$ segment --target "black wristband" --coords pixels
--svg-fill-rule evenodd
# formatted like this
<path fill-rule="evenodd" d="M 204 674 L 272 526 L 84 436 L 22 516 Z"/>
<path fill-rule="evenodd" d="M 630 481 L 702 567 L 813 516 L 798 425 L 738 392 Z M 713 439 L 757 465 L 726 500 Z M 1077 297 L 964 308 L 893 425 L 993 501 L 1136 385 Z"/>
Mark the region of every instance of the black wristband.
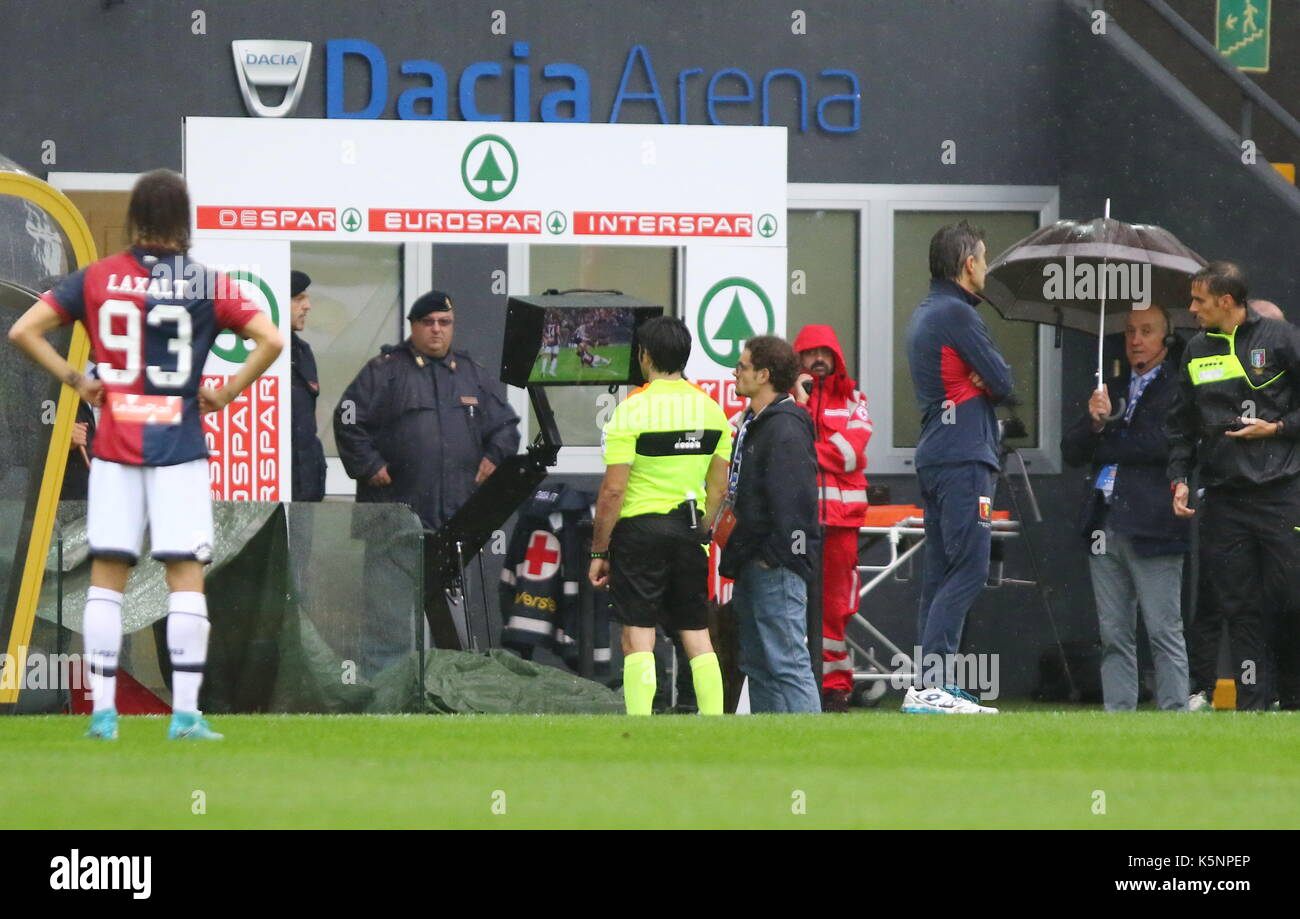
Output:
<path fill-rule="evenodd" d="M 609 550 L 599 552 L 593 551 L 589 555 L 592 560 L 604 560 L 609 558 Z"/>

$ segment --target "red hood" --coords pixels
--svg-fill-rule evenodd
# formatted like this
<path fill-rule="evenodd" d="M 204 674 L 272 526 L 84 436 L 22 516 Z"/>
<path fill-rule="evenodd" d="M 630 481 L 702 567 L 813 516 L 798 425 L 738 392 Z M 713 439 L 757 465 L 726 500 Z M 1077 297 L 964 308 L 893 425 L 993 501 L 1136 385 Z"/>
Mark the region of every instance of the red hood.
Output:
<path fill-rule="evenodd" d="M 835 356 L 835 367 L 831 374 L 826 378 L 836 391 L 849 391 L 856 388 L 856 383 L 848 375 L 841 347 L 833 327 L 820 324 L 810 324 L 803 327 L 798 334 L 793 344 L 795 352 L 821 347 L 831 348 Z"/>

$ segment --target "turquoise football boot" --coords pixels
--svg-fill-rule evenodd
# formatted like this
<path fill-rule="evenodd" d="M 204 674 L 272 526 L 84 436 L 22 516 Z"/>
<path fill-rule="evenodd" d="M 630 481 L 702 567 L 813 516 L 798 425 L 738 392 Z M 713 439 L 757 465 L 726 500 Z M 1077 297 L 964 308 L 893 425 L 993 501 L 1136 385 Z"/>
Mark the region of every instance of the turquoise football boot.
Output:
<path fill-rule="evenodd" d="M 93 713 L 89 728 L 84 737 L 88 739 L 101 740 L 116 740 L 118 736 L 118 712 L 114 709 L 105 709 Z"/>
<path fill-rule="evenodd" d="M 198 712 L 174 712 L 168 732 L 168 740 L 224 740 L 224 735 L 214 732 Z"/>

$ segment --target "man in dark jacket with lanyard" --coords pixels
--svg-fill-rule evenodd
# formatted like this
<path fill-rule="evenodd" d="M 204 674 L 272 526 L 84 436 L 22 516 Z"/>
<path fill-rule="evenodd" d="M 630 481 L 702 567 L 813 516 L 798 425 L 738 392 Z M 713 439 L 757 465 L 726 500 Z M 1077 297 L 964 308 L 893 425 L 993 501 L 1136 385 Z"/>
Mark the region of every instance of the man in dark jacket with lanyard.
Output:
<path fill-rule="evenodd" d="M 408 313 L 412 335 L 400 345 L 382 347 L 381 354 L 367 363 L 345 392 L 334 414 L 336 441 L 346 473 L 357 481 L 357 502 L 404 502 L 418 514 L 426 527 L 434 530 L 444 525 L 503 460 L 517 452 L 520 439 L 517 415 L 497 393 L 489 374 L 464 351 L 453 351 L 454 315 L 450 296 L 436 289 L 418 298 Z"/>
<path fill-rule="evenodd" d="M 1213 262 L 1193 277 L 1191 309 L 1203 329 L 1187 344 L 1179 379 L 1179 397 L 1167 427 L 1172 449 L 1167 471 L 1173 493 L 1173 511 L 1182 518 L 1200 513 L 1200 564 L 1215 605 L 1228 623 L 1239 710 L 1264 710 L 1271 702 L 1269 645 L 1271 632 L 1279 692 L 1283 708 L 1300 708 L 1300 657 L 1296 640 L 1300 603 L 1300 472 L 1300 332 L 1285 322 L 1263 318 L 1247 307 L 1247 284 L 1243 271 L 1231 262 Z M 1195 467 L 1205 490 L 1199 511 L 1190 508 L 1188 478 Z"/>
<path fill-rule="evenodd" d="M 984 232 L 964 221 L 941 228 L 931 239 L 929 257 L 931 276 L 930 292 L 913 313 L 907 340 L 910 370 L 922 418 L 922 432 L 914 455 L 925 515 L 926 544 L 917 632 L 923 659 L 916 661 L 918 685 L 908 690 L 901 710 L 905 712 L 956 714 L 996 714 L 995 708 L 982 706 L 956 683 L 955 662 L 966 614 L 988 577 L 991 542 L 992 502 L 999 465 L 999 430 L 993 406 L 1012 393 L 1012 373 L 976 310 L 987 270 Z"/>
<path fill-rule="evenodd" d="M 820 713 L 820 690 L 813 677 L 808 647 L 807 584 L 817 575 L 820 553 L 815 442 L 812 420 L 789 393 L 797 377 L 798 361 L 790 344 L 774 336 L 761 336 L 748 341 L 735 368 L 736 393 L 750 399 L 733 451 L 728 490 L 736 521 L 725 546 L 719 568 L 721 575 L 735 580 L 733 599 L 740 642 L 741 668 L 748 679 L 752 712 Z"/>
<path fill-rule="evenodd" d="M 305 327 L 306 317 L 312 307 L 307 291 L 312 282 L 305 272 L 294 270 L 291 274 L 291 371 L 292 417 L 291 439 L 292 447 L 292 500 L 298 502 L 322 501 L 325 492 L 326 466 L 323 447 L 317 434 L 316 405 L 320 390 L 316 360 L 311 347 L 299 334 Z"/>
<path fill-rule="evenodd" d="M 1151 647 L 1156 674 L 1157 704 L 1162 710 L 1181 711 L 1188 706 L 1188 665 L 1180 603 L 1184 555 L 1189 547 L 1188 522 L 1174 515 L 1167 499 L 1165 468 L 1170 452 L 1163 425 L 1177 395 L 1177 369 L 1166 362 L 1170 337 L 1168 316 L 1160 306 L 1131 310 L 1126 323 L 1125 346 L 1131 374 L 1110 380 L 1105 389 L 1094 389 L 1086 411 L 1062 437 L 1062 456 L 1069 465 L 1090 465 L 1089 488 L 1080 527 L 1090 546 L 1090 570 L 1097 606 L 1102 647 L 1101 677 L 1106 711 L 1134 711 L 1138 698 L 1136 615 L 1140 605 Z"/>

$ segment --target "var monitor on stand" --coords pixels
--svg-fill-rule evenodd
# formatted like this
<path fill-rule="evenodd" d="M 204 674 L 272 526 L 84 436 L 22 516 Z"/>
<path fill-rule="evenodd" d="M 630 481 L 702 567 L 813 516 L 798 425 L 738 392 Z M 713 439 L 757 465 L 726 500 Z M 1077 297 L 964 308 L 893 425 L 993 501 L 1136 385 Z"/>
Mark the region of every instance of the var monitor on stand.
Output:
<path fill-rule="evenodd" d="M 562 439 L 545 391 L 547 386 L 604 385 L 611 388 L 644 383 L 636 357 L 637 331 L 644 322 L 665 312 L 662 307 L 617 291 L 549 290 L 539 295 L 509 298 L 500 376 L 503 383 L 526 388 L 538 425 L 537 435 L 525 452 L 507 459 L 476 489 L 464 506 L 425 543 L 425 611 L 437 647 L 459 647 L 459 641 L 449 611 L 449 598 L 463 605 L 470 648 L 477 649 L 475 634 L 469 624 L 466 567 L 485 543 L 536 490 L 557 460 Z M 484 602 L 483 635 L 489 634 Z"/>

